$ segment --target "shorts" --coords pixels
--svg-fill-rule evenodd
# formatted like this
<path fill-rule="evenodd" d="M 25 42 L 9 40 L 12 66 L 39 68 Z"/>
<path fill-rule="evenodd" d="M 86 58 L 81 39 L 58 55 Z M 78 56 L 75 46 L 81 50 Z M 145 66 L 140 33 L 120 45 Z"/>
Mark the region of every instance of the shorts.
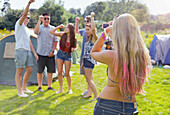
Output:
<path fill-rule="evenodd" d="M 86 69 L 93 69 L 94 68 L 94 64 L 87 60 L 88 59 L 83 58 L 83 65 L 84 63 L 83 67 Z"/>
<path fill-rule="evenodd" d="M 60 50 L 57 52 L 57 59 L 60 59 L 64 61 L 71 61 L 72 57 L 70 53 L 69 55 L 68 52 L 64 52 Z"/>
<path fill-rule="evenodd" d="M 42 56 L 38 54 L 39 58 L 37 62 L 37 73 L 43 73 L 46 65 L 47 69 L 47 73 L 55 73 L 56 71 L 56 65 L 55 60 L 55 56 L 51 57 L 46 56 Z"/>
<path fill-rule="evenodd" d="M 26 50 L 22 49 L 16 49 L 15 52 L 15 60 L 16 68 L 23 68 L 33 66 L 33 59 L 31 51 Z"/>
<path fill-rule="evenodd" d="M 135 101 L 134 103 L 124 102 L 119 101 L 111 100 L 106 99 L 98 98 L 98 100 L 95 106 L 94 111 L 94 115 L 106 115 L 104 114 L 109 115 L 126 115 L 124 114 L 132 115 L 136 113 L 138 113 L 137 108 L 137 104 Z"/>

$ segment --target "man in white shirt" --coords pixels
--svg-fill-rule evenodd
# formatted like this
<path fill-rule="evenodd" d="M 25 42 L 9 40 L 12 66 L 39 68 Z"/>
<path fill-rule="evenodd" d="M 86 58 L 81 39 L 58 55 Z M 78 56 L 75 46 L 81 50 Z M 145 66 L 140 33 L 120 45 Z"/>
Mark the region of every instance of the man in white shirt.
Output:
<path fill-rule="evenodd" d="M 30 4 L 34 2 L 34 0 L 30 0 L 27 5 L 24 11 L 21 15 L 20 19 L 16 22 L 15 27 L 15 39 L 16 43 L 15 50 L 15 58 L 16 68 L 15 81 L 18 91 L 18 96 L 22 97 L 26 97 L 30 96 L 24 93 L 33 93 L 33 92 L 27 89 L 27 84 L 29 80 L 30 76 L 32 72 L 33 60 L 31 52 L 32 51 L 37 61 L 38 59 L 38 57 L 35 51 L 31 41 L 30 39 L 30 35 L 29 30 L 27 27 L 27 25 L 29 21 L 30 16 L 28 12 Z M 23 78 L 22 89 L 21 86 L 21 82 L 22 74 L 25 67 L 26 71 Z"/>

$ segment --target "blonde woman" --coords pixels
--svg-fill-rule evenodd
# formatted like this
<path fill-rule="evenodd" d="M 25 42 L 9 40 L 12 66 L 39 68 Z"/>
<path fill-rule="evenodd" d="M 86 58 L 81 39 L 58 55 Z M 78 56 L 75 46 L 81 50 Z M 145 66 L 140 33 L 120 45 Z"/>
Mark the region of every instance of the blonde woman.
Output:
<path fill-rule="evenodd" d="M 94 115 L 100 115 L 105 113 L 109 115 L 118 114 L 132 114 L 137 113 L 137 109 L 136 96 L 139 92 L 142 92 L 142 86 L 143 86 L 147 76 L 147 71 L 149 74 L 149 70 L 151 66 L 151 63 L 149 54 L 148 50 L 145 45 L 140 33 L 139 27 L 136 20 L 132 15 L 128 14 L 122 14 L 116 19 L 115 20 L 112 26 L 113 27 L 109 27 L 103 32 L 102 33 L 100 37 L 96 42 L 92 50 L 91 49 L 91 54 L 92 58 L 99 62 L 103 63 L 107 65 L 108 65 L 108 81 L 106 86 L 101 92 L 99 96 L 98 101 L 95 106 L 94 111 Z M 102 47 L 103 44 L 106 38 L 107 34 L 109 34 L 112 39 L 114 50 L 107 50 L 101 51 Z"/>

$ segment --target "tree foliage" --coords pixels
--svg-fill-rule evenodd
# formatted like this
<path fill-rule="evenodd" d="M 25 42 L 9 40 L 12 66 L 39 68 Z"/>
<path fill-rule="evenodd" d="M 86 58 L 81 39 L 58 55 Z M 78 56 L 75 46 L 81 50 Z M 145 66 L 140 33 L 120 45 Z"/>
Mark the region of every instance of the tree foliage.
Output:
<path fill-rule="evenodd" d="M 51 18 L 51 22 L 50 23 L 55 26 L 60 25 L 58 24 L 65 23 L 66 22 L 66 18 L 63 16 L 64 12 L 64 8 L 61 6 L 56 4 L 55 1 L 56 0 L 50 0 L 46 1 L 43 5 L 43 6 L 38 9 L 38 14 L 41 15 L 44 13 L 49 13 Z"/>
<path fill-rule="evenodd" d="M 84 21 L 85 16 L 90 15 L 91 12 L 95 12 L 96 28 L 97 26 L 98 31 L 102 31 L 102 22 L 107 22 L 112 21 L 115 16 L 119 14 L 128 13 L 133 14 L 139 23 L 140 21 L 140 23 L 142 30 L 151 31 L 149 30 L 156 31 L 160 29 L 162 30 L 165 28 L 169 28 L 170 23 L 169 18 L 165 18 L 162 16 L 157 16 L 149 15 L 149 13 L 148 9 L 146 5 L 142 4 L 137 0 L 110 0 L 103 2 L 95 2 L 88 6 L 86 8 L 83 14 L 81 14 L 81 8 L 75 9 L 76 8 L 71 8 L 67 10 L 63 8 L 64 4 L 65 3 L 61 0 L 55 1 L 57 0 L 45 0 L 44 4 L 38 9 L 30 9 L 31 16 L 30 21 L 28 24 L 28 27 L 33 28 L 34 28 L 38 20 L 39 15 L 43 13 L 49 13 L 51 17 L 51 24 L 55 26 L 59 25 L 60 24 L 75 23 L 75 19 L 77 16 L 80 17 L 79 27 L 82 28 L 85 26 Z M 15 23 L 19 18 L 20 13 L 24 10 L 16 10 L 10 9 L 10 5 L 9 0 L 4 0 L 4 4 L 2 9 L 0 9 L 1 14 L 0 17 L 0 29 L 2 29 L 6 28 L 9 30 L 14 30 Z M 1 0 L 0 0 L 1 3 L 3 1 Z"/>

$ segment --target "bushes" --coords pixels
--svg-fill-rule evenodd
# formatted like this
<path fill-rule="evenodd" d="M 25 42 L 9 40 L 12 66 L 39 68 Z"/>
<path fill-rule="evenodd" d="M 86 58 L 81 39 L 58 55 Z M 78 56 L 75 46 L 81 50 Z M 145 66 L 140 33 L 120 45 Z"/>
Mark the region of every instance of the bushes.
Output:
<path fill-rule="evenodd" d="M 0 39 L 5 36 L 15 31 L 11 30 L 13 31 L 6 30 L 6 28 L 3 29 L 5 30 L 0 30 Z"/>

